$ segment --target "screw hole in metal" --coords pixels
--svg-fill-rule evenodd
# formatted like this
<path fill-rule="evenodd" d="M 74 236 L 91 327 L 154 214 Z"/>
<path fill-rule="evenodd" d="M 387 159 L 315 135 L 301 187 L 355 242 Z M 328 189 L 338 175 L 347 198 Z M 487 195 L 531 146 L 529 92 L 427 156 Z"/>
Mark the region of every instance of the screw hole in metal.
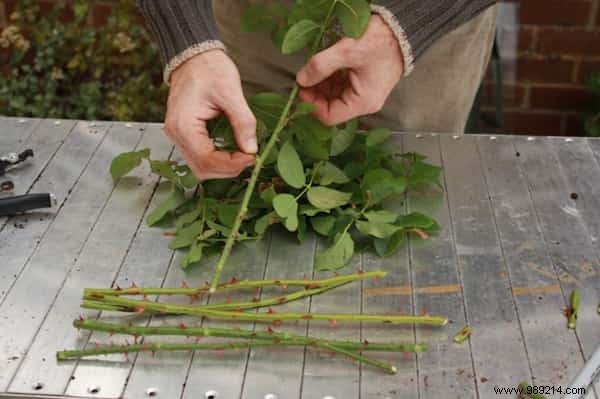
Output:
<path fill-rule="evenodd" d="M 264 399 L 278 399 L 278 396 L 275 394 L 269 393 L 264 396 Z"/>
<path fill-rule="evenodd" d="M 527 141 L 531 142 L 535 141 L 535 138 L 530 136 L 530 137 L 527 138 Z"/>
<path fill-rule="evenodd" d="M 42 390 L 44 386 L 44 384 L 40 382 L 36 382 L 33 386 L 32 388 L 37 391 Z"/>
<path fill-rule="evenodd" d="M 566 137 L 565 142 L 570 143 L 574 141 L 572 138 L 567 138 Z"/>
<path fill-rule="evenodd" d="M 153 397 L 157 396 L 158 392 L 158 389 L 153 387 L 151 387 L 146 390 L 146 395 L 149 397 Z"/>
<path fill-rule="evenodd" d="M 210 390 L 205 392 L 205 398 L 208 399 L 216 399 L 218 397 L 218 393 L 217 392 L 213 390 Z"/>
<path fill-rule="evenodd" d="M 451 137 L 455 140 L 459 140 L 461 136 L 459 135 L 454 135 Z"/>
<path fill-rule="evenodd" d="M 98 394 L 100 391 L 100 387 L 98 386 L 90 386 L 92 387 L 88 387 L 88 393 L 93 394 Z"/>
<path fill-rule="evenodd" d="M 497 137 L 495 136 L 491 136 L 490 139 L 492 141 L 496 141 L 497 139 Z"/>
<path fill-rule="evenodd" d="M 419 133 L 418 135 L 417 133 L 415 137 L 419 139 L 423 138 L 423 135 Z"/>

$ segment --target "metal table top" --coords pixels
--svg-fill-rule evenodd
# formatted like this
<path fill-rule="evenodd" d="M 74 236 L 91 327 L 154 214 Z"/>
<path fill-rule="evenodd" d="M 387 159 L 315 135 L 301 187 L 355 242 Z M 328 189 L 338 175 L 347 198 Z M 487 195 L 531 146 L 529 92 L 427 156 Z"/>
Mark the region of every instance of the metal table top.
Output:
<path fill-rule="evenodd" d="M 368 254 L 354 257 L 351 269 L 382 268 L 392 273 L 383 280 L 345 287 L 306 301 L 287 304 L 288 310 L 428 313 L 450 317 L 452 322 L 446 328 L 307 324 L 283 325 L 280 329 L 329 337 L 428 343 L 430 350 L 417 356 L 408 354 L 381 355 L 399 367 L 398 375 L 389 376 L 310 349 L 261 349 L 220 354 L 190 353 L 108 357 L 56 364 L 55 351 L 124 339 L 101 334 L 78 333 L 70 323 L 81 314 L 98 315 L 78 308 L 83 287 L 119 286 L 179 286 L 184 279 L 190 286 L 210 279 L 213 260 L 184 274 L 178 265 L 181 254 L 170 251 L 161 230 L 147 227 L 142 218 L 167 192 L 145 166 L 114 186 L 107 169 L 115 154 L 137 148 L 151 148 L 155 160 L 176 156 L 162 132 L 162 125 L 0 118 L 0 152 L 34 148 L 35 158 L 8 176 L 16 184 L 16 192 L 53 192 L 59 200 L 57 209 L 0 219 L 0 397 L 203 398 L 213 390 L 219 398 L 488 398 L 517 396 L 495 394 L 494 388 L 515 388 L 520 381 L 563 388 L 600 342 L 600 315 L 596 314 L 600 295 L 600 140 L 579 138 L 502 136 L 454 136 L 429 134 L 396 134 L 393 141 L 401 150 L 421 152 L 444 169 L 444 194 L 424 193 L 409 196 L 398 206 L 436 216 L 444 231 L 427 241 L 410 240 L 393 258 L 381 259 Z M 299 278 L 312 272 L 312 256 L 320 241 L 310 237 L 300 246 L 284 235 L 274 233 L 266 241 L 237 247 L 226 271 L 240 279 Z M 582 302 L 577 331 L 568 330 L 562 312 L 574 287 L 580 290 Z M 452 342 L 452 336 L 468 322 L 475 329 L 470 340 L 461 346 Z M 600 398 L 592 391 L 586 398 Z"/>

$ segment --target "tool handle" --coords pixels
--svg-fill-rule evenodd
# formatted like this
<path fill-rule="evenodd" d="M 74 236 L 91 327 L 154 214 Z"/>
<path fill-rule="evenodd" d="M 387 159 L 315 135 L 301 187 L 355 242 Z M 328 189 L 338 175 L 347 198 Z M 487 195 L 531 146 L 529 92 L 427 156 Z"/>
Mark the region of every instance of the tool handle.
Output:
<path fill-rule="evenodd" d="M 51 194 L 45 193 L 43 194 L 29 194 L 4 198 L 0 198 L 0 216 L 5 216 L 12 215 L 35 209 L 44 208 L 49 208 L 53 206 L 53 198 Z"/>

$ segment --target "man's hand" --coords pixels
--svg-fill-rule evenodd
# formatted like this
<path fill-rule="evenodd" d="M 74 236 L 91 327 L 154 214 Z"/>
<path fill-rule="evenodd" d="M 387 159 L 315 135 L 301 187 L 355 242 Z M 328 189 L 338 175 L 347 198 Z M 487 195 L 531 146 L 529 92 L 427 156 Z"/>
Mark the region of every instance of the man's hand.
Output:
<path fill-rule="evenodd" d="M 401 50 L 397 40 L 392 31 L 379 15 L 373 15 L 366 31 L 359 39 L 344 38 L 329 48 L 315 55 L 297 74 L 297 82 L 301 86 L 300 97 L 303 101 L 316 104 L 315 116 L 327 125 L 335 125 L 349 120 L 358 116 L 375 113 L 381 110 L 387 98 L 403 74 L 403 59 Z"/>
<path fill-rule="evenodd" d="M 165 132 L 181 152 L 189 167 L 199 179 L 227 178 L 237 176 L 247 167 L 253 164 L 255 160 L 254 154 L 258 151 L 256 139 L 256 120 L 243 95 L 239 73 L 235 65 L 223 51 L 212 50 L 191 58 L 173 72 L 172 76 L 165 121 Z M 243 152 L 231 153 L 217 151 L 207 131 L 206 122 L 218 116 L 222 113 L 226 114 L 231 124 L 237 144 Z"/>

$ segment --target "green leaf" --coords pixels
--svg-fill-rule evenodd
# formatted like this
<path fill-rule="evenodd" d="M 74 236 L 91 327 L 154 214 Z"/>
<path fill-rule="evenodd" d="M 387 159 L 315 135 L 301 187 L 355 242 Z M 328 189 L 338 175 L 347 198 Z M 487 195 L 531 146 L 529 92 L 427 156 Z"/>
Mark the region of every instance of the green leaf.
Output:
<path fill-rule="evenodd" d="M 316 177 L 317 183 L 323 186 L 327 186 L 331 184 L 344 184 L 350 182 L 350 180 L 343 171 L 336 166 L 330 162 L 326 162 L 318 167 Z"/>
<path fill-rule="evenodd" d="M 439 230 L 439 226 L 435 220 L 428 216 L 421 213 L 415 213 L 417 212 L 401 216 L 400 216 L 395 224 L 397 226 L 407 229 L 419 228 L 425 231 L 435 231 Z"/>
<path fill-rule="evenodd" d="M 410 175 L 408 178 L 408 183 L 412 185 L 419 184 L 428 183 L 439 184 L 439 180 L 442 169 L 440 167 L 419 161 L 412 166 Z"/>
<path fill-rule="evenodd" d="M 290 130 L 298 137 L 306 137 L 318 142 L 324 142 L 332 139 L 334 132 L 334 128 L 325 125 L 313 116 L 311 115 L 301 115 L 290 123 Z"/>
<path fill-rule="evenodd" d="M 236 218 L 239 209 L 239 205 L 232 205 L 220 204 L 217 209 L 217 217 L 220 222 L 225 226 L 229 228 L 232 228 Z"/>
<path fill-rule="evenodd" d="M 280 94 L 276 93 L 264 92 L 266 93 L 259 93 L 253 96 L 248 99 L 249 106 L 250 106 L 257 119 L 261 120 L 270 132 L 274 129 L 287 102 L 286 98 Z"/>
<path fill-rule="evenodd" d="M 204 229 L 204 221 L 197 221 L 186 227 L 181 229 L 177 232 L 177 236 L 169 244 L 169 248 L 173 250 L 182 248 L 190 246 L 203 231 Z"/>
<path fill-rule="evenodd" d="M 277 216 L 275 212 L 271 212 L 257 219 L 255 223 L 254 230 L 256 234 L 260 235 L 264 234 L 270 225 L 274 223 L 275 220 L 277 220 Z"/>
<path fill-rule="evenodd" d="M 304 115 L 308 115 L 313 113 L 317 107 L 313 104 L 304 102 L 302 102 L 297 105 L 293 114 L 292 113 L 292 118 L 296 118 Z"/>
<path fill-rule="evenodd" d="M 191 265 L 200 262 L 202 258 L 204 245 L 196 241 L 191 246 L 189 251 L 186 256 L 182 259 L 181 266 L 184 269 L 188 268 Z"/>
<path fill-rule="evenodd" d="M 305 215 L 309 217 L 313 217 L 318 214 L 321 213 L 330 213 L 330 210 L 325 210 L 316 208 L 310 204 L 301 204 L 299 207 L 299 211 L 300 215 Z"/>
<path fill-rule="evenodd" d="M 297 232 L 297 238 L 299 242 L 300 243 L 301 243 L 305 240 L 306 236 L 307 226 L 306 217 L 302 216 L 301 216 L 297 219 L 299 220 Z"/>
<path fill-rule="evenodd" d="M 332 246 L 324 251 L 317 254 L 315 260 L 315 269 L 318 271 L 326 271 L 337 270 L 345 266 L 348 261 L 352 258 L 354 251 L 354 243 L 350 235 L 346 232 L 339 235 L 338 236 Z"/>
<path fill-rule="evenodd" d="M 303 166 L 299 156 L 292 144 L 288 141 L 280 149 L 277 161 L 277 169 L 280 176 L 288 185 L 298 189 L 302 188 L 306 182 L 306 178 Z"/>
<path fill-rule="evenodd" d="M 307 193 L 307 197 L 310 203 L 317 208 L 326 210 L 335 208 L 347 204 L 350 200 L 353 194 L 339 191 L 325 187 L 317 186 L 309 189 Z"/>
<path fill-rule="evenodd" d="M 179 216 L 176 221 L 176 227 L 178 231 L 187 225 L 193 222 L 201 216 L 202 210 L 198 208 L 191 211 L 185 213 Z"/>
<path fill-rule="evenodd" d="M 176 179 L 177 177 L 173 169 L 173 163 L 170 161 L 162 161 L 150 160 L 150 164 L 152 172 L 162 177 L 171 181 Z"/>
<path fill-rule="evenodd" d="M 282 53 L 286 55 L 292 54 L 306 47 L 316 36 L 320 30 L 320 26 L 312 20 L 305 19 L 298 22 L 291 26 L 284 37 L 281 49 Z"/>
<path fill-rule="evenodd" d="M 298 204 L 294 196 L 290 194 L 278 194 L 273 201 L 273 206 L 277 214 L 284 219 L 284 224 L 286 228 L 290 231 L 295 231 L 298 227 Z"/>
<path fill-rule="evenodd" d="M 385 169 L 374 169 L 365 174 L 361 187 L 366 196 L 368 191 L 370 193 L 371 203 L 376 204 L 393 195 L 401 194 L 406 190 L 407 184 L 407 179 L 403 177 L 394 177 L 392 173 Z"/>
<path fill-rule="evenodd" d="M 170 212 L 176 209 L 180 204 L 184 202 L 185 198 L 184 191 L 178 188 L 175 188 L 164 201 L 160 204 L 148 215 L 146 220 L 148 225 L 152 226 L 156 224 L 161 220 Z"/>
<path fill-rule="evenodd" d="M 340 21 L 344 34 L 350 37 L 357 38 L 361 36 L 367 28 L 371 14 L 371 10 L 369 4 L 366 0 L 337 0 L 337 3 L 335 7 L 334 12 Z"/>
<path fill-rule="evenodd" d="M 372 130 L 367 133 L 366 142 L 366 146 L 371 147 L 380 144 L 386 141 L 390 137 L 391 133 L 390 129 L 384 128 L 377 128 Z"/>
<path fill-rule="evenodd" d="M 399 230 L 399 227 L 386 223 L 367 221 L 357 221 L 356 226 L 359 231 L 364 234 L 379 238 L 385 238 L 393 235 L 397 231 Z"/>
<path fill-rule="evenodd" d="M 267 204 L 272 206 L 273 200 L 277 194 L 277 193 L 272 185 L 270 185 L 260 193 L 260 198 Z"/>
<path fill-rule="evenodd" d="M 335 224 L 336 220 L 335 216 L 319 216 L 310 218 L 311 223 L 313 228 L 315 232 L 324 236 L 329 236 L 331 231 Z"/>
<path fill-rule="evenodd" d="M 393 212 L 386 210 L 378 210 L 376 211 L 369 211 L 364 213 L 365 218 L 372 222 L 383 223 L 394 223 L 398 219 L 399 215 Z"/>
<path fill-rule="evenodd" d="M 117 181 L 116 180 L 124 176 L 140 165 L 142 160 L 150 156 L 150 149 L 142 149 L 144 150 L 123 153 L 119 155 L 113 159 L 110 168 L 110 172 L 112 176 L 113 180 Z"/>
<path fill-rule="evenodd" d="M 231 229 L 215 222 L 213 220 L 207 219 L 206 222 L 207 226 L 211 229 L 216 231 L 220 233 L 225 237 L 229 236 L 231 232 Z"/>
<path fill-rule="evenodd" d="M 351 124 L 347 124 L 346 128 L 336 130 L 333 134 L 330 154 L 333 156 L 339 155 L 345 152 L 352 144 L 355 138 L 356 134 L 356 129 L 349 126 L 347 126 Z"/>
<path fill-rule="evenodd" d="M 404 241 L 406 238 L 406 233 L 402 231 L 398 231 L 391 236 L 386 238 L 374 240 L 374 246 L 377 254 L 382 257 L 388 257 L 395 253 L 396 251 Z"/>
<path fill-rule="evenodd" d="M 197 187 L 200 182 L 198 178 L 194 175 L 190 168 L 186 165 L 180 165 L 175 168 L 175 172 L 179 179 L 180 184 L 185 188 L 191 189 Z"/>

